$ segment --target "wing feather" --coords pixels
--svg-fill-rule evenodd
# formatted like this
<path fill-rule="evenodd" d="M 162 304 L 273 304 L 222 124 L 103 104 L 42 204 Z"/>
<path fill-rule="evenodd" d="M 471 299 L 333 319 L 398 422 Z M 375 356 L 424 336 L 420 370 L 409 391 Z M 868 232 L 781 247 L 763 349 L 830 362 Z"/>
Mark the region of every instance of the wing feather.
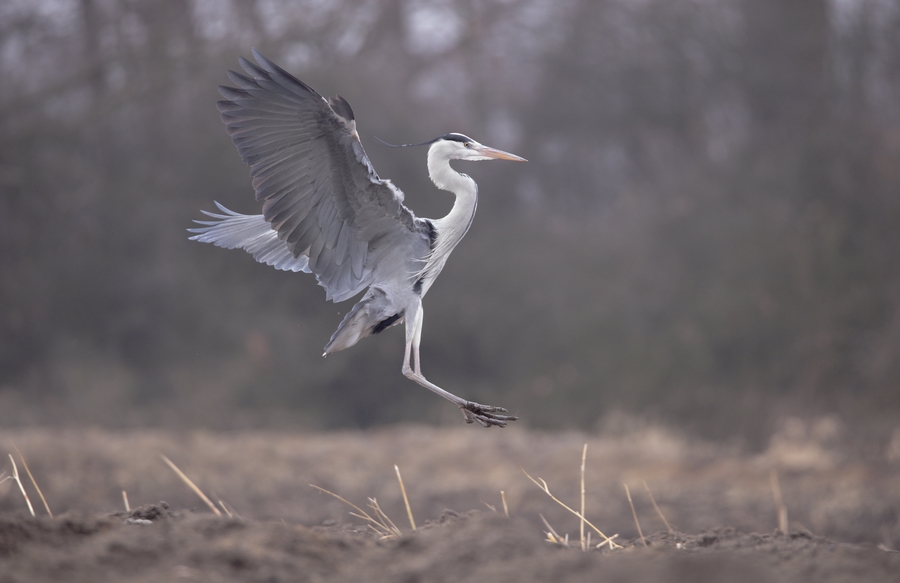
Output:
<path fill-rule="evenodd" d="M 256 259 L 280 269 L 312 271 L 333 301 L 348 299 L 373 283 L 396 282 L 411 275 L 410 262 L 419 262 L 429 251 L 427 235 L 414 215 L 403 203 L 403 192 L 377 175 L 356 134 L 353 111 L 343 98 L 326 99 L 254 49 L 255 64 L 240 56 L 239 63 L 246 74 L 230 71 L 227 76 L 236 87 L 219 87 L 223 100 L 216 103 L 222 119 L 243 161 L 250 166 L 251 181 L 258 201 L 262 203 L 262 215 L 241 215 L 220 207 L 224 214 L 211 214 L 215 221 L 204 221 L 193 238 L 223 246 L 240 247 L 252 253 Z"/>
<path fill-rule="evenodd" d="M 214 221 L 194 221 L 203 227 L 188 229 L 195 234 L 189 239 L 211 243 L 224 248 L 242 248 L 254 256 L 256 260 L 281 270 L 310 272 L 307 256 L 294 256 L 283 242 L 278 239 L 277 234 L 264 219 L 263 215 L 245 215 L 233 212 L 216 202 L 217 206 L 223 214 L 202 211 Z"/>

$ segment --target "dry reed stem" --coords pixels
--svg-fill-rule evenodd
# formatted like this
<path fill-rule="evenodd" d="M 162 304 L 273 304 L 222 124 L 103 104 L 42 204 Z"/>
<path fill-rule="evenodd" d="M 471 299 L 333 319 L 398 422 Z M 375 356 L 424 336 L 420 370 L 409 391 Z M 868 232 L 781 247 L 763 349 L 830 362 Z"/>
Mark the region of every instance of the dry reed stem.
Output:
<path fill-rule="evenodd" d="M 129 502 L 127 494 L 125 490 L 122 490 L 122 495 L 125 508 L 126 512 L 130 512 L 131 511 Z"/>
<path fill-rule="evenodd" d="M 777 470 L 773 467 L 770 472 L 770 483 L 777 514 L 778 528 L 784 535 L 788 532 L 788 520 L 787 509 L 783 501 Z"/>
<path fill-rule="evenodd" d="M 595 548 L 599 549 L 603 546 L 608 544 L 610 550 L 619 549 L 624 548 L 613 541 L 619 537 L 619 534 L 614 534 L 608 539 L 601 542 L 597 544 Z"/>
<path fill-rule="evenodd" d="M 38 494 L 41 499 L 46 511 L 51 518 L 53 518 L 53 515 L 45 498 L 42 492 L 32 474 L 23 455 L 21 453 L 19 449 L 14 444 L 14 448 L 15 448 L 22 462 L 23 466 Z"/>
<path fill-rule="evenodd" d="M 675 532 L 673 528 L 666 519 L 664 515 L 661 511 L 657 504 L 653 495 L 646 482 L 647 481 L 642 481 L 642 482 L 654 508 L 661 519 L 667 528 L 669 533 L 672 534 Z"/>
<path fill-rule="evenodd" d="M 508 506 L 506 502 L 505 493 L 502 489 L 500 493 L 504 511 L 504 517 L 509 518 Z M 497 509 L 495 505 L 490 504 L 483 500 L 482 503 L 489 508 L 492 512 L 497 513 Z"/>
<path fill-rule="evenodd" d="M 640 538 L 645 548 L 648 547 L 647 543 L 642 532 L 632 499 L 631 497 L 629 488 L 627 484 L 623 484 L 626 494 L 632 513 Z"/>
<path fill-rule="evenodd" d="M 231 508 L 218 496 L 217 492 L 213 491 L 212 495 L 215 499 L 217 504 L 224 512 L 227 517 L 231 519 L 235 517 L 240 518 L 235 511 Z"/>
<path fill-rule="evenodd" d="M 394 525 L 393 529 L 387 524 L 375 519 L 362 509 L 356 505 L 337 494 L 316 485 L 310 484 L 310 486 L 341 501 L 357 511 L 358 512 L 350 512 L 351 515 L 362 519 L 368 522 L 368 526 L 383 538 L 402 537 L 401 532 Z M 377 508 L 377 502 L 370 498 L 370 507 L 374 504 Z M 384 515 L 379 508 L 375 515 Z"/>
<path fill-rule="evenodd" d="M 581 516 L 585 516 L 585 473 L 586 461 L 587 443 L 585 443 L 583 449 L 581 468 L 581 504 L 580 508 Z M 585 539 L 584 519 L 582 518 L 579 523 L 580 529 L 580 540 L 582 551 L 587 551 L 588 546 Z"/>
<path fill-rule="evenodd" d="M 395 464 L 395 470 L 398 480 L 408 516 L 412 530 L 414 531 L 416 530 L 416 526 L 411 509 L 410 505 L 402 478 L 399 469 L 398 465 Z"/>
<path fill-rule="evenodd" d="M 233 518 L 233 513 L 232 513 L 221 499 L 218 499 L 217 501 L 219 505 L 225 513 L 226 514 L 228 518 Z"/>
<path fill-rule="evenodd" d="M 13 457 L 11 454 L 8 454 L 10 460 L 12 464 L 13 470 L 12 478 L 16 481 L 23 496 L 24 497 L 32 517 L 35 517 L 35 513 L 29 497 L 25 490 L 19 475 L 17 467 Z"/>
<path fill-rule="evenodd" d="M 223 515 L 219 510 L 205 494 L 197 487 L 195 483 L 188 478 L 171 460 L 164 455 L 160 454 L 161 459 L 185 482 L 185 484 L 197 494 L 217 516 L 221 517 Z"/>
<path fill-rule="evenodd" d="M 541 478 L 536 479 L 531 476 L 520 466 L 520 468 L 526 476 L 530 480 L 549 496 L 551 499 L 583 521 L 599 535 L 604 539 L 597 547 L 609 543 L 612 549 L 616 547 L 621 548 L 621 546 L 612 542 L 613 538 L 606 535 L 577 511 L 573 509 L 558 499 L 550 492 L 546 481 Z M 619 535 L 613 535 L 614 537 Z"/>

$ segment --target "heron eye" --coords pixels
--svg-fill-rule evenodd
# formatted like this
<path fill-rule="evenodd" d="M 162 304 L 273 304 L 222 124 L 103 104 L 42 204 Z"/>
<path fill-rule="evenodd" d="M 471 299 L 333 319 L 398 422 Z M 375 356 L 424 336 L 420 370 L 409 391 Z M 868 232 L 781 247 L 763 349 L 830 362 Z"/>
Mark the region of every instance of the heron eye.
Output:
<path fill-rule="evenodd" d="M 470 148 L 472 147 L 472 143 L 470 142 L 465 142 L 464 145 L 465 148 Z"/>

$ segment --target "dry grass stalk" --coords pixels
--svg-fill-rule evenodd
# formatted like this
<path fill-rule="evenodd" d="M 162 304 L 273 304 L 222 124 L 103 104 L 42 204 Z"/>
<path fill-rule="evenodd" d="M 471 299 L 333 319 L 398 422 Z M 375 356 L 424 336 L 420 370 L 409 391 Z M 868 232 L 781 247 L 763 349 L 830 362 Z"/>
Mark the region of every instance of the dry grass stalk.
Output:
<path fill-rule="evenodd" d="M 415 531 L 416 527 L 410 505 L 402 478 L 398 467 L 395 463 L 395 470 L 398 480 L 408 516 L 412 530 Z"/>
<path fill-rule="evenodd" d="M 223 510 L 225 515 L 229 518 L 242 518 L 234 510 L 221 499 L 215 491 L 211 493 L 215 499 L 218 506 Z"/>
<path fill-rule="evenodd" d="M 34 517 L 35 513 L 29 497 L 25 489 L 20 478 L 16 464 L 12 455 L 8 454 L 10 460 L 12 464 L 13 470 L 12 479 L 16 481 L 23 496 L 24 497 L 31 515 Z"/>
<path fill-rule="evenodd" d="M 351 515 L 362 519 L 367 522 L 369 527 L 377 533 L 383 538 L 398 538 L 402 537 L 402 533 L 380 508 L 377 502 L 374 498 L 369 498 L 369 506 L 375 513 L 378 518 L 374 518 L 366 512 L 356 505 L 337 494 L 316 485 L 310 484 L 310 486 L 318 490 L 335 498 L 353 508 L 357 512 L 350 512 Z"/>
<path fill-rule="evenodd" d="M 607 544 L 610 550 L 619 549 L 624 548 L 613 541 L 620 536 L 617 534 L 612 535 L 612 536 L 596 545 L 595 548 L 599 549 Z"/>
<path fill-rule="evenodd" d="M 568 535 L 562 537 L 555 531 L 542 514 L 539 515 L 544 524 L 548 531 L 544 531 L 547 536 L 547 541 L 561 546 L 568 547 Z"/>
<path fill-rule="evenodd" d="M 221 499 L 217 499 L 218 503 L 229 519 L 234 517 L 233 513 L 232 513 Z"/>
<path fill-rule="evenodd" d="M 770 483 L 777 514 L 778 528 L 782 533 L 786 534 L 788 531 L 788 520 L 787 509 L 783 501 L 778 475 L 776 470 L 773 467 L 770 472 Z"/>
<path fill-rule="evenodd" d="M 202 491 L 197 487 L 195 483 L 188 478 L 171 460 L 164 455 L 160 454 L 161 459 L 182 479 L 188 487 L 197 494 L 216 515 L 221 517 L 222 513 Z"/>
<path fill-rule="evenodd" d="M 501 489 L 500 493 L 504 511 L 504 516 L 509 519 L 509 514 L 508 507 L 505 496 L 505 492 Z M 481 502 L 489 508 L 492 512 L 497 513 L 497 507 L 484 501 Z"/>
<path fill-rule="evenodd" d="M 584 443 L 581 467 L 581 502 L 580 511 L 582 518 L 579 523 L 580 529 L 580 540 L 582 551 L 586 551 L 589 546 L 586 541 L 585 536 L 585 531 L 584 527 L 585 525 L 583 517 L 585 516 L 585 475 L 586 459 L 587 443 Z"/>
<path fill-rule="evenodd" d="M 633 502 L 631 497 L 629 488 L 627 484 L 623 484 L 626 494 L 633 516 L 639 535 L 644 547 L 648 547 L 647 543 L 642 532 Z"/>
<path fill-rule="evenodd" d="M 643 481 L 643 484 L 652 504 L 658 515 L 661 519 L 667 528 L 669 533 L 672 534 L 675 532 L 673 528 L 666 519 L 664 515 L 661 511 L 657 504 L 653 495 L 646 482 L 647 481 Z"/>
<path fill-rule="evenodd" d="M 369 502 L 368 507 L 372 509 L 381 520 L 383 524 L 387 525 L 391 531 L 397 534 L 397 536 L 401 536 L 402 534 L 400 530 L 390 518 L 380 507 L 377 501 L 374 497 L 368 498 Z"/>
<path fill-rule="evenodd" d="M 126 512 L 130 512 L 131 510 L 126 490 L 122 490 L 122 495 L 125 508 Z"/>
<path fill-rule="evenodd" d="M 14 445 L 14 449 L 15 448 L 19 456 L 24 468 L 41 499 L 46 511 L 51 518 L 53 518 L 53 515 L 45 498 L 42 492 L 32 474 L 23 455 L 21 453 L 19 449 Z"/>
<path fill-rule="evenodd" d="M 604 539 L 597 545 L 598 549 L 601 545 L 609 544 L 611 548 L 621 548 L 621 546 L 612 542 L 614 537 L 618 536 L 608 537 L 594 525 L 578 512 L 567 505 L 554 496 L 550 491 L 546 481 L 541 478 L 536 479 L 531 476 L 520 466 L 520 468 L 526 476 L 530 480 L 549 496 L 555 502 L 583 521 L 600 536 Z"/>

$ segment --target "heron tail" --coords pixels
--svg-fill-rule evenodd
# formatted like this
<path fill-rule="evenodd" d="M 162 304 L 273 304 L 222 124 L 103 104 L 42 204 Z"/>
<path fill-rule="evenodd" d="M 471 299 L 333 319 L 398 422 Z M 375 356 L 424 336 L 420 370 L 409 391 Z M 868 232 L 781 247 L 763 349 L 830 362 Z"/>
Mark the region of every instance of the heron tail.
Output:
<path fill-rule="evenodd" d="M 325 347 L 323 356 L 351 347 L 364 337 L 379 333 L 387 328 L 403 322 L 403 311 L 395 311 L 390 304 L 384 291 L 378 288 L 370 288 L 364 297 L 354 305 L 350 312 L 346 315 Z"/>

